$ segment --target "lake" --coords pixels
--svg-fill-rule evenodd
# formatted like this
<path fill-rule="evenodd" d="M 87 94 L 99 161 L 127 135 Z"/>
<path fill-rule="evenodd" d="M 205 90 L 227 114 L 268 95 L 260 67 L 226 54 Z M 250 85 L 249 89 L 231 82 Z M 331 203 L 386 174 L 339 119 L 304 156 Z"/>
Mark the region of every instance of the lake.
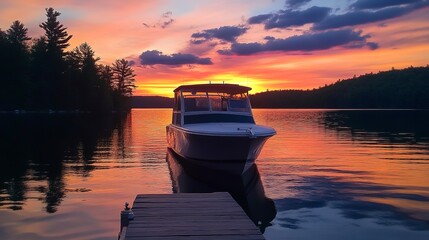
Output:
<path fill-rule="evenodd" d="M 89 114 L 14 114 L 0 113 L 0 235 L 2 239 L 116 239 L 119 229 L 119 215 L 125 201 L 132 202 L 137 193 L 163 193 L 229 191 L 268 239 L 429 239 L 429 112 L 409 110 L 279 110 L 255 109 L 254 113 L 257 123 L 274 127 L 278 134 L 267 141 L 255 165 L 241 177 L 186 164 L 166 149 L 165 127 L 171 120 L 171 109 L 133 109 L 129 115 L 97 116 Z"/>

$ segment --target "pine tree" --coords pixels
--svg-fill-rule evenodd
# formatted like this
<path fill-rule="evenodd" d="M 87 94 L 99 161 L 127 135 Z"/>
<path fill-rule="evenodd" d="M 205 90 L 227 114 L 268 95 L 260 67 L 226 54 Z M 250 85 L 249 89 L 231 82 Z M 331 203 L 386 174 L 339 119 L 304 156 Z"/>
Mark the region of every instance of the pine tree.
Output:
<path fill-rule="evenodd" d="M 56 11 L 52 8 L 47 8 L 46 11 L 47 21 L 39 25 L 43 29 L 45 30 L 45 36 L 47 40 L 48 50 L 49 52 L 58 53 L 62 54 L 64 49 L 68 47 L 69 45 L 68 41 L 72 38 L 72 35 L 68 35 L 66 30 L 67 28 L 62 25 L 57 19 L 58 16 L 60 16 L 60 13 Z"/>
<path fill-rule="evenodd" d="M 68 84 L 64 80 L 65 78 L 64 73 L 66 69 L 65 56 L 64 49 L 68 47 L 69 45 L 68 41 L 71 39 L 72 35 L 68 35 L 66 28 L 56 19 L 61 14 L 52 8 L 46 8 L 46 14 L 47 20 L 38 26 L 45 30 L 46 48 L 46 59 L 44 70 L 48 89 L 46 89 L 47 95 L 47 100 L 46 107 L 57 109 L 63 108 L 67 101 L 67 94 L 62 93 L 67 90 Z"/>
<path fill-rule="evenodd" d="M 36 109 L 45 109 L 48 104 L 49 96 L 48 96 L 50 88 L 48 85 L 47 77 L 48 73 L 47 58 L 47 41 L 44 36 L 33 40 L 30 50 L 30 71 L 31 81 L 29 84 L 32 90 L 31 91 L 32 104 L 31 108 Z"/>
<path fill-rule="evenodd" d="M 136 87 L 134 84 L 135 80 L 135 76 L 133 68 L 131 66 L 130 62 L 124 59 L 120 59 L 113 63 L 112 72 L 113 70 L 113 85 L 114 89 L 118 91 L 122 96 L 127 97 L 131 97 L 133 91 Z"/>
<path fill-rule="evenodd" d="M 27 42 L 31 39 L 27 35 L 28 31 L 21 22 L 15 20 L 5 34 L 7 49 L 3 52 L 7 66 L 2 71 L 2 75 L 4 79 L 3 89 L 6 96 L 6 101 L 10 108 L 17 109 L 23 109 L 30 102 L 28 98 L 29 64 L 29 54 Z"/>
<path fill-rule="evenodd" d="M 28 29 L 24 27 L 23 23 L 17 20 L 18 21 L 14 21 L 13 23 L 7 31 L 7 37 L 12 44 L 21 46 L 22 48 L 26 48 L 27 46 L 27 41 L 30 40 L 31 40 L 31 38 L 27 36 Z"/>

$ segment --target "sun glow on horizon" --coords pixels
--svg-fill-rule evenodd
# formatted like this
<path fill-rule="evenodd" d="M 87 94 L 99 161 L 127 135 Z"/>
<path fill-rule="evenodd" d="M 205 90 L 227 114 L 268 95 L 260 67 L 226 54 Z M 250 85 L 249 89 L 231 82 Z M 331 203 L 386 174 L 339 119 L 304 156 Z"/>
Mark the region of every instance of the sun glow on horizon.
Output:
<path fill-rule="evenodd" d="M 253 88 L 249 93 L 253 94 L 256 93 L 266 91 L 266 88 L 264 88 L 264 81 L 258 79 L 247 77 L 231 74 L 217 74 L 206 78 L 197 80 L 190 80 L 178 82 L 177 84 L 171 83 L 144 84 L 137 84 L 137 88 L 134 94 L 136 96 L 156 96 L 173 97 L 173 90 L 181 85 L 204 84 L 210 83 L 215 84 L 223 83 L 224 84 L 236 84 Z M 168 82 L 168 80 L 164 80 L 163 82 Z M 159 79 L 158 82 L 162 82 Z"/>

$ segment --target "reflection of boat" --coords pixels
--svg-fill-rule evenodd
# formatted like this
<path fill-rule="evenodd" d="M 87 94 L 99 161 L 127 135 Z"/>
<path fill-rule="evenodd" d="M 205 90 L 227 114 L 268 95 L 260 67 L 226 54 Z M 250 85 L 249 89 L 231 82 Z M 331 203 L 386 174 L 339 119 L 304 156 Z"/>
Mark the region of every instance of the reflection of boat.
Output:
<path fill-rule="evenodd" d="M 272 128 L 256 125 L 253 117 L 248 96 L 248 92 L 251 88 L 234 84 L 201 84 L 197 85 L 184 85 L 175 89 L 175 102 L 173 114 L 172 124 L 167 126 L 167 136 L 168 146 L 181 156 L 186 158 L 193 159 L 211 161 L 247 161 L 251 163 L 255 161 L 259 154 L 266 140 L 277 132 Z"/>
<path fill-rule="evenodd" d="M 229 192 L 231 195 L 243 209 L 249 217 L 263 232 L 265 229 L 276 216 L 276 209 L 273 200 L 266 197 L 257 167 L 254 163 L 248 170 L 241 175 L 237 175 L 229 174 L 221 170 L 215 170 L 210 167 L 207 168 L 201 165 L 196 165 L 187 161 L 187 159 L 182 158 L 168 148 L 166 158 L 168 163 L 172 180 L 173 190 L 174 193 L 188 193 L 211 192 Z M 217 163 L 221 166 L 224 165 L 225 169 L 228 169 L 230 163 Z"/>

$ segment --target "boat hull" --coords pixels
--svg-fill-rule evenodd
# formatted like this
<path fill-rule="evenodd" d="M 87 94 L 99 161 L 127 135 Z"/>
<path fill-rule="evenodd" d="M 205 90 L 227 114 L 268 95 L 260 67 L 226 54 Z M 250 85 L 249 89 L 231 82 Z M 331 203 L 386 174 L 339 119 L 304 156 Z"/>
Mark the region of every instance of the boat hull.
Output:
<path fill-rule="evenodd" d="M 184 158 L 197 160 L 212 161 L 243 161 L 252 163 L 256 160 L 262 149 L 266 141 L 271 136 L 258 136 L 254 137 L 246 136 L 233 136 L 211 135 L 207 135 L 189 132 L 186 131 L 173 125 L 169 125 L 167 128 L 167 137 L 168 147 L 170 148 L 179 155 Z"/>

